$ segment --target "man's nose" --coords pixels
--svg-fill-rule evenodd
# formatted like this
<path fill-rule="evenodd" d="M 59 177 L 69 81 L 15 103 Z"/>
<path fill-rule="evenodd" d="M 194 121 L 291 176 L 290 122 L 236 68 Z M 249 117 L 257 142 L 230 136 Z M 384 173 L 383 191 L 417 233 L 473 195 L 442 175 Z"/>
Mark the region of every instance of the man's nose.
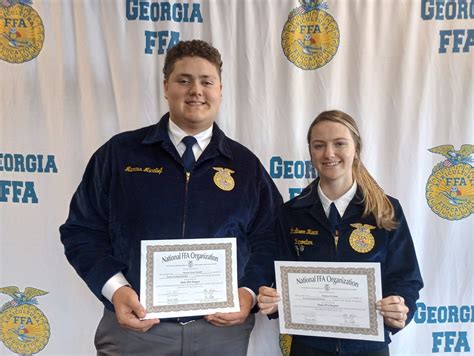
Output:
<path fill-rule="evenodd" d="M 202 95 L 202 87 L 200 83 L 196 82 L 193 82 L 190 88 L 190 94 L 193 95 L 198 95 L 198 96 Z"/>

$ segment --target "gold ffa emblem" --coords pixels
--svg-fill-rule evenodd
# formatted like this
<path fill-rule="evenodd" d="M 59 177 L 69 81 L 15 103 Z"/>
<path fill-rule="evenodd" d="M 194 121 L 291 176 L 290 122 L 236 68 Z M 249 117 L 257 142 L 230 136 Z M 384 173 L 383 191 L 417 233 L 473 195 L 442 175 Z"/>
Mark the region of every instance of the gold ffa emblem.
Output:
<path fill-rule="evenodd" d="M 280 334 L 279 339 L 279 345 L 283 356 L 289 356 L 291 351 L 292 339 L 292 335 L 288 334 Z"/>
<path fill-rule="evenodd" d="M 328 7 L 327 3 L 322 0 L 299 0 L 301 6 L 292 10 L 290 13 L 282 31 L 281 40 L 283 51 L 288 60 L 300 68 L 306 70 L 312 70 L 320 68 L 330 62 L 335 55 L 339 46 L 340 36 L 337 22 L 334 19 L 327 11 Z"/>
<path fill-rule="evenodd" d="M 232 170 L 227 168 L 219 167 L 213 167 L 213 169 L 218 172 L 216 172 L 213 178 L 215 185 L 224 191 L 232 191 L 235 186 L 235 182 L 231 174 L 236 172 Z"/>
<path fill-rule="evenodd" d="M 50 328 L 48 320 L 41 310 L 36 306 L 38 303 L 35 297 L 47 294 L 47 292 L 34 288 L 29 287 L 25 288 L 24 292 L 20 292 L 18 287 L 14 286 L 0 288 L 0 292 L 11 296 L 12 300 L 4 304 L 1 309 L 0 318 L 0 339 L 8 349 L 15 353 L 22 355 L 32 355 L 37 353 L 44 349 L 49 340 L 50 334 Z"/>
<path fill-rule="evenodd" d="M 366 253 L 372 250 L 375 244 L 375 240 L 373 235 L 371 234 L 370 230 L 377 228 L 371 225 L 365 224 L 356 223 L 350 225 L 355 228 L 352 232 L 349 238 L 349 242 L 351 247 L 357 252 L 362 253 Z"/>
<path fill-rule="evenodd" d="M 459 150 L 455 150 L 453 145 L 442 145 L 429 149 L 430 152 L 440 154 L 444 156 L 445 160 L 435 165 L 428 180 L 426 188 L 426 197 L 428 204 L 433 212 L 442 218 L 449 220 L 460 220 L 469 216 L 474 212 L 474 160 L 473 156 L 474 150 L 474 145 L 468 144 L 463 144 Z"/>
<path fill-rule="evenodd" d="M 30 5 L 32 0 L 3 0 L 0 4 L 0 59 L 12 63 L 21 63 L 32 60 L 39 54 L 43 46 L 44 38 L 44 29 L 41 17 L 38 14 Z"/>

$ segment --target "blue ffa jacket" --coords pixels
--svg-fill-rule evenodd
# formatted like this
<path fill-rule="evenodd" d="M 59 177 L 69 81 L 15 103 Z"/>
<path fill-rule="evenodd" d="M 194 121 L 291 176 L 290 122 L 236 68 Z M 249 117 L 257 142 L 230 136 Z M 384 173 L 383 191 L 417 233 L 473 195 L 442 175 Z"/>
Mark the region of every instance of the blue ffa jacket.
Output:
<path fill-rule="evenodd" d="M 238 285 L 252 289 L 257 293 L 259 286 L 268 284 L 272 277 L 272 268 L 276 247 L 272 226 L 282 202 L 279 192 L 257 157 L 242 145 L 230 139 L 214 123 L 212 139 L 200 157 L 188 178 L 183 167 L 183 162 L 170 139 L 167 130 L 169 117 L 167 113 L 158 124 L 133 131 L 118 134 L 96 151 L 88 164 L 82 180 L 72 199 L 68 219 L 60 228 L 61 240 L 64 245 L 66 257 L 94 294 L 112 311 L 114 307 L 100 292 L 109 278 L 121 271 L 136 292 L 140 295 L 140 240 L 233 237 L 237 238 Z M 222 168 L 227 168 L 235 185 L 231 190 L 221 190 Z"/>
<path fill-rule="evenodd" d="M 388 197 L 395 208 L 395 215 L 399 225 L 397 229 L 390 231 L 377 228 L 374 216 L 362 218 L 363 208 L 361 191 L 357 192 L 341 219 L 338 229 L 338 243 L 336 248 L 335 241 L 329 221 L 323 209 L 317 190 L 318 179 L 303 191 L 301 195 L 284 204 L 279 221 L 279 235 L 280 259 L 290 261 L 351 262 L 379 262 L 381 266 L 382 292 L 383 296 L 398 295 L 403 297 L 409 310 L 407 324 L 413 317 L 416 307 L 416 301 L 419 297 L 419 291 L 423 286 L 422 278 L 419 269 L 412 239 L 401 206 L 396 199 Z M 312 347 L 329 352 L 337 352 L 341 355 L 354 354 L 375 351 L 383 348 L 390 342 L 389 331 L 394 333 L 399 330 L 385 326 L 385 341 L 381 342 L 302 336 L 293 336 L 293 338 Z M 355 248 L 351 247 L 350 236 L 357 228 L 358 224 L 366 224 L 371 225 L 370 233 L 374 236 L 374 244 L 369 243 L 360 247 L 353 243 Z"/>

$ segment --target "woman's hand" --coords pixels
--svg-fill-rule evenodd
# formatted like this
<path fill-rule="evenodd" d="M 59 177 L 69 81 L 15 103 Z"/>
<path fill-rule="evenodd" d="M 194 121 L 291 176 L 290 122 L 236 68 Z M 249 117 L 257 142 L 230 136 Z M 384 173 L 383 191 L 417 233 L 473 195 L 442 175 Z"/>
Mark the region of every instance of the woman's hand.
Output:
<path fill-rule="evenodd" d="M 280 301 L 280 296 L 277 292 L 276 289 L 264 286 L 259 287 L 259 292 L 257 296 L 257 300 L 261 313 L 266 315 L 275 313 L 278 309 L 278 301 Z"/>
<path fill-rule="evenodd" d="M 401 329 L 406 326 L 407 315 L 410 309 L 405 305 L 404 298 L 400 296 L 389 296 L 377 302 L 376 307 L 384 317 L 384 321 L 385 325 Z"/>

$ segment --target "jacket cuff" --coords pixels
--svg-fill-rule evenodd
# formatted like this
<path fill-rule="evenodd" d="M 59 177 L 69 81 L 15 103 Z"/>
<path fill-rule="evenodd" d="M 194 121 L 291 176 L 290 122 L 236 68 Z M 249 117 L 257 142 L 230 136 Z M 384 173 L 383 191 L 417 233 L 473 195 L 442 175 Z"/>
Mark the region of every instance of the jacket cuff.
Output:
<path fill-rule="evenodd" d="M 121 262 L 111 256 L 109 256 L 102 259 L 97 263 L 93 266 L 88 274 L 84 279 L 86 283 L 96 297 L 102 301 L 106 299 L 102 294 L 102 289 L 109 279 L 119 272 L 126 270 L 126 266 Z"/>

